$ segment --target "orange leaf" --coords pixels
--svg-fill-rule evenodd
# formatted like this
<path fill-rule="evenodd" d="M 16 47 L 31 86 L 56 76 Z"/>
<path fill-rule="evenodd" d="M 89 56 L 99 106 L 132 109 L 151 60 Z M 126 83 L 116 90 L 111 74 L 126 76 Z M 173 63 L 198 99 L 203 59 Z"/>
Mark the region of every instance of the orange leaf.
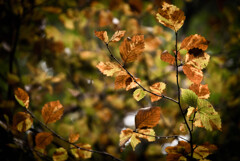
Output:
<path fill-rule="evenodd" d="M 203 37 L 201 35 L 195 34 L 196 35 L 192 35 L 184 39 L 181 44 L 181 49 L 184 48 L 188 50 L 192 49 L 197 48 L 203 51 L 205 51 L 208 47 L 209 41 L 208 41 Z"/>
<path fill-rule="evenodd" d="M 73 143 L 77 141 L 78 140 L 80 135 L 77 133 L 73 134 L 75 133 L 71 133 L 69 137 L 69 142 Z"/>
<path fill-rule="evenodd" d="M 115 89 L 126 88 L 126 90 L 129 90 L 138 86 L 131 77 L 131 76 L 124 71 L 120 71 L 122 72 L 119 72 L 115 80 Z M 140 79 L 136 78 L 136 81 L 139 82 L 140 82 Z"/>
<path fill-rule="evenodd" d="M 161 54 L 161 57 L 160 57 L 162 61 L 166 62 L 172 65 L 175 63 L 175 57 L 170 54 L 166 49 L 165 52 L 164 50 Z"/>
<path fill-rule="evenodd" d="M 197 94 L 200 99 L 205 99 L 209 98 L 210 94 L 207 83 L 206 85 L 198 84 L 193 84 L 188 88 Z"/>
<path fill-rule="evenodd" d="M 48 132 L 41 132 L 37 134 L 35 138 L 35 142 L 37 147 L 42 149 L 46 149 L 44 148 L 51 143 L 53 139 L 52 133 Z"/>
<path fill-rule="evenodd" d="M 95 31 L 95 36 L 96 36 L 103 41 L 103 42 L 108 43 L 108 36 L 106 31 Z"/>
<path fill-rule="evenodd" d="M 168 154 L 167 155 L 167 161 L 172 161 L 179 160 L 179 158 L 183 156 L 187 156 L 191 151 L 191 149 L 190 144 L 184 141 L 179 141 L 177 146 L 170 146 L 165 148 L 165 150 Z"/>
<path fill-rule="evenodd" d="M 184 74 L 188 77 L 188 79 L 192 81 L 193 83 L 200 84 L 203 78 L 203 72 L 199 69 L 196 68 L 189 64 L 185 64 L 184 66 L 183 64 L 183 70 Z"/>
<path fill-rule="evenodd" d="M 108 62 L 103 63 L 105 62 L 100 62 L 96 67 L 104 74 L 108 76 L 111 76 L 115 73 L 121 71 L 121 69 L 118 65 L 114 64 L 116 63 Z"/>
<path fill-rule="evenodd" d="M 14 90 L 15 97 L 19 103 L 23 106 L 27 108 L 29 107 L 29 94 L 28 96 L 27 92 L 20 88 L 18 88 Z"/>
<path fill-rule="evenodd" d="M 46 124 L 49 123 L 53 123 L 60 119 L 63 114 L 64 109 L 62 105 L 61 105 L 59 101 L 54 101 L 47 103 L 43 106 L 42 111 L 42 116 L 44 120 L 44 121 Z"/>
<path fill-rule="evenodd" d="M 118 32 L 117 30 L 111 38 L 109 42 L 115 42 L 120 41 L 120 39 L 124 36 L 126 31 L 124 30 L 119 30 Z"/>
<path fill-rule="evenodd" d="M 158 82 L 156 83 L 151 86 L 150 87 L 151 90 L 155 93 L 159 95 L 161 95 L 166 87 L 166 84 L 162 82 Z M 161 97 L 151 94 L 151 100 L 152 102 L 160 100 L 162 97 Z"/>
<path fill-rule="evenodd" d="M 135 123 L 136 129 L 148 128 L 152 128 L 157 125 L 160 119 L 160 107 L 150 107 L 148 108 L 143 108 L 139 110 L 135 118 Z"/>
<path fill-rule="evenodd" d="M 144 49 L 144 35 L 136 35 L 131 38 L 125 39 L 124 40 L 121 44 L 120 49 L 119 47 L 121 57 L 124 62 L 125 63 L 132 62 L 136 60 L 140 56 Z"/>
<path fill-rule="evenodd" d="M 121 131 L 120 136 L 119 146 L 122 148 L 125 147 L 125 143 L 128 142 L 131 137 L 133 133 L 133 130 L 128 128 L 126 129 Z"/>
<path fill-rule="evenodd" d="M 31 116 L 27 113 L 25 112 L 19 112 L 13 116 L 13 128 L 19 131 L 20 132 L 24 132 L 31 128 L 32 124 L 33 124 L 33 120 Z"/>
<path fill-rule="evenodd" d="M 104 11 L 105 10 L 100 10 L 99 17 L 99 27 L 101 27 L 108 26 L 112 24 L 112 18 L 113 20 L 112 12 L 108 11 L 110 10 Z"/>

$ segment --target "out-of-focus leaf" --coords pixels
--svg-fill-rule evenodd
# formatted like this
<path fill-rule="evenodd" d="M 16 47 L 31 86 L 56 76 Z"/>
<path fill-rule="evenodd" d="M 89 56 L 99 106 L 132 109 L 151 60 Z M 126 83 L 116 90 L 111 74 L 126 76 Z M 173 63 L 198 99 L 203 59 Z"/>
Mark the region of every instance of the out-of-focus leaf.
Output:
<path fill-rule="evenodd" d="M 205 143 L 205 144 L 199 146 L 198 145 L 194 151 L 193 156 L 193 157 L 200 160 L 204 160 L 207 156 L 211 154 L 218 149 L 217 148 L 214 144 Z"/>
<path fill-rule="evenodd" d="M 181 98 L 183 101 L 184 102 L 190 106 L 195 107 L 197 107 L 198 97 L 192 90 L 188 89 L 181 89 Z"/>
<path fill-rule="evenodd" d="M 24 112 L 20 112 L 16 113 L 13 117 L 13 128 L 16 129 L 20 132 L 24 132 L 31 128 L 32 124 L 33 124 L 33 120 L 31 116 L 28 113 Z"/>
<path fill-rule="evenodd" d="M 162 82 L 158 82 L 150 86 L 150 89 L 155 93 L 159 95 L 161 95 L 165 89 L 166 88 L 166 84 Z M 151 94 L 151 100 L 152 102 L 160 100 L 162 97 L 161 97 Z"/>
<path fill-rule="evenodd" d="M 136 89 L 133 94 L 133 97 L 138 101 L 139 101 L 143 98 L 145 97 L 146 93 L 142 88 L 138 88 L 140 89 Z"/>
<path fill-rule="evenodd" d="M 92 154 L 93 153 L 86 150 L 81 150 L 76 147 L 72 145 L 71 147 L 71 151 L 75 158 L 80 159 L 86 159 L 91 158 Z M 91 145 L 89 144 L 80 143 L 76 145 L 78 146 L 85 149 L 91 150 Z"/>
<path fill-rule="evenodd" d="M 111 38 L 109 42 L 115 42 L 120 41 L 123 36 L 124 36 L 126 31 L 124 30 L 118 30 L 118 32 L 117 30 Z"/>
<path fill-rule="evenodd" d="M 52 157 L 54 161 L 64 161 L 68 159 L 68 154 L 66 150 L 64 148 L 60 147 L 61 148 L 56 149 L 54 153 L 53 152 L 53 157 Z"/>
<path fill-rule="evenodd" d="M 114 64 L 116 63 L 108 62 L 103 63 L 105 62 L 100 62 L 96 67 L 104 74 L 107 76 L 113 76 L 114 73 L 121 71 L 121 69 L 118 65 Z"/>
<path fill-rule="evenodd" d="M 69 137 L 69 142 L 73 143 L 77 141 L 79 139 L 80 135 L 77 133 L 71 133 Z"/>
<path fill-rule="evenodd" d="M 205 99 L 209 98 L 210 94 L 207 83 L 206 85 L 198 84 L 193 84 L 188 88 L 191 90 L 201 99 Z"/>
<path fill-rule="evenodd" d="M 52 133 L 48 132 L 41 132 L 37 134 L 35 138 L 36 147 L 43 149 L 45 149 L 45 147 L 51 143 L 53 139 Z"/>
<path fill-rule="evenodd" d="M 95 31 L 95 36 L 96 36 L 100 39 L 105 43 L 108 43 L 108 36 L 106 31 Z"/>
<path fill-rule="evenodd" d="M 17 101 L 18 101 L 21 106 L 28 108 L 29 106 L 29 94 L 28 96 L 27 92 L 20 88 L 18 88 L 14 90 L 15 97 Z"/>
<path fill-rule="evenodd" d="M 166 62 L 172 65 L 175 63 L 175 57 L 170 54 L 166 49 L 165 52 L 164 50 L 161 54 L 161 57 L 160 57 L 162 61 Z"/>
<path fill-rule="evenodd" d="M 172 146 L 166 147 L 165 151 L 168 153 L 167 156 L 167 161 L 168 161 L 182 160 L 180 161 L 185 160 L 187 161 L 187 160 L 184 156 L 188 155 L 191 151 L 191 149 L 190 144 L 184 141 L 179 141 L 177 146 Z"/>

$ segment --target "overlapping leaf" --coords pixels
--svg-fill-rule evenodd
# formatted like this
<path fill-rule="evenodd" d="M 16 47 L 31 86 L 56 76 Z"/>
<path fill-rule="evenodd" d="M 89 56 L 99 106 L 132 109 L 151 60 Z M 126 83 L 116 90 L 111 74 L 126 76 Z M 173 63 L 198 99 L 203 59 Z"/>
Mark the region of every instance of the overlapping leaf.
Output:
<path fill-rule="evenodd" d="M 29 106 L 29 94 L 28 96 L 27 92 L 20 88 L 18 88 L 14 90 L 15 97 L 17 101 L 18 101 L 21 106 L 28 108 Z"/>
<path fill-rule="evenodd" d="M 54 153 L 53 154 L 53 158 L 52 156 L 53 160 L 54 161 L 64 161 L 68 159 L 68 154 L 66 150 L 67 149 L 65 149 L 61 147 L 57 149 L 56 149 Z"/>
<path fill-rule="evenodd" d="M 100 39 L 105 43 L 108 43 L 108 36 L 106 31 L 95 31 L 95 36 L 96 36 Z"/>
<path fill-rule="evenodd" d="M 165 2 L 163 2 L 162 7 L 158 9 L 158 13 L 156 14 L 156 18 L 157 18 L 159 22 L 165 26 L 170 28 L 176 32 L 181 28 L 183 24 L 185 19 L 184 12 L 175 6 L 173 5 L 171 5 Z"/>
<path fill-rule="evenodd" d="M 45 147 L 51 143 L 53 139 L 52 133 L 48 132 L 41 132 L 37 134 L 35 138 L 36 147 L 40 148 L 41 149 L 45 149 Z"/>
<path fill-rule="evenodd" d="M 32 124 L 33 124 L 33 120 L 31 116 L 28 113 L 24 112 L 20 112 L 16 113 L 13 117 L 13 128 L 19 131 L 20 132 L 24 132 L 31 128 Z"/>
<path fill-rule="evenodd" d="M 142 88 L 138 88 L 140 89 L 136 89 L 133 94 L 133 97 L 138 101 L 139 101 L 143 98 L 145 97 L 146 93 Z"/>
<path fill-rule="evenodd" d="M 96 67 L 104 74 L 107 76 L 113 76 L 113 74 L 118 72 L 121 71 L 121 68 L 117 65 L 115 63 L 109 62 L 100 62 Z"/>
<path fill-rule="evenodd" d="M 198 97 L 192 90 L 186 89 L 181 89 L 181 97 L 182 101 L 190 106 L 197 107 Z"/>
<path fill-rule="evenodd" d="M 204 160 L 204 159 L 218 149 L 217 148 L 215 145 L 207 143 L 204 144 L 199 146 L 198 145 L 194 151 L 193 157 L 199 160 Z"/>
<path fill-rule="evenodd" d="M 170 54 L 167 50 L 166 50 L 162 52 L 160 57 L 162 61 L 166 62 L 172 65 L 175 63 L 175 57 Z"/>
<path fill-rule="evenodd" d="M 208 88 L 208 87 L 207 83 L 206 85 L 198 84 L 193 84 L 188 88 L 191 90 L 197 95 L 199 95 L 197 96 L 201 99 L 205 99 L 209 98 L 210 94 L 210 92 Z"/>
<path fill-rule="evenodd" d="M 124 71 L 121 71 L 121 73 L 120 71 L 116 77 L 115 82 L 115 89 L 116 89 L 126 88 L 127 91 L 133 88 L 136 88 L 138 86 L 136 82 L 135 84 L 135 82 L 131 76 Z M 139 80 L 141 79 L 135 78 L 138 83 L 141 81 Z"/>
<path fill-rule="evenodd" d="M 125 63 L 132 62 L 138 59 L 142 52 L 143 52 L 144 48 L 144 35 L 135 35 L 131 38 L 125 38 L 123 42 L 122 42 L 120 47 L 119 48 L 121 57 L 124 62 Z"/>
<path fill-rule="evenodd" d="M 111 38 L 109 42 L 115 42 L 120 41 L 120 39 L 124 36 L 126 31 L 124 30 L 119 30 L 114 33 L 114 34 Z"/>
<path fill-rule="evenodd" d="M 197 55 L 193 54 L 187 53 L 185 57 L 185 62 L 192 65 L 193 66 L 198 69 L 203 69 L 207 67 L 205 66 L 207 66 L 210 59 L 210 57 L 207 53 L 203 52 L 199 53 L 195 54 Z"/>
<path fill-rule="evenodd" d="M 165 89 L 166 88 L 166 84 L 162 82 L 158 82 L 156 83 L 151 86 L 150 87 L 151 90 L 155 93 L 159 95 L 161 95 Z M 151 94 L 151 100 L 152 102 L 160 100 L 162 97 L 157 96 L 153 94 Z"/>
<path fill-rule="evenodd" d="M 71 152 L 75 158 L 80 159 L 86 159 L 91 158 L 92 154 L 91 152 L 84 150 L 79 149 L 76 147 L 72 145 L 71 148 Z M 78 146 L 85 149 L 91 150 L 91 146 L 90 144 L 80 143 L 76 145 Z"/>
<path fill-rule="evenodd" d="M 188 77 L 188 79 L 194 83 L 199 84 L 200 84 L 203 78 L 203 73 L 200 69 L 196 68 L 190 64 L 184 64 L 183 66 L 183 70 L 184 74 Z"/>
<path fill-rule="evenodd" d="M 181 44 L 181 48 L 180 46 L 181 49 L 184 48 L 189 51 L 189 50 L 194 49 L 194 48 L 199 49 L 203 51 L 205 51 L 208 47 L 209 42 L 203 37 L 201 35 L 195 34 L 196 35 L 192 35 L 184 39 Z"/>

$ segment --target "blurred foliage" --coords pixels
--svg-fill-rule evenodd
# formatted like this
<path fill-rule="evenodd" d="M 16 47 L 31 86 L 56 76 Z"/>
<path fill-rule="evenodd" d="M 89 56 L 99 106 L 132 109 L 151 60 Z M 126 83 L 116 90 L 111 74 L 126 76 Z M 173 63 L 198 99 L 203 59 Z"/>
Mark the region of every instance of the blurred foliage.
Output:
<path fill-rule="evenodd" d="M 119 148 L 119 134 L 122 128 L 127 127 L 124 123 L 124 117 L 142 107 L 158 105 L 162 107 L 161 121 L 155 130 L 157 135 L 180 135 L 179 127 L 182 121 L 180 111 L 176 105 L 166 100 L 161 100 L 151 104 L 149 96 L 137 103 L 133 98 L 132 91 L 114 90 L 114 79 L 102 75 L 95 66 L 101 61 L 110 60 L 106 48 L 94 35 L 94 30 L 105 30 L 112 35 L 117 29 L 126 30 L 127 37 L 136 34 L 145 34 L 145 51 L 141 58 L 138 62 L 130 64 L 127 68 L 136 76 L 143 80 L 142 84 L 146 87 L 158 81 L 165 82 L 167 86 L 166 91 L 167 96 L 176 97 L 175 73 L 173 68 L 160 60 L 160 53 L 164 50 L 172 51 L 174 46 L 174 33 L 168 29 L 159 25 L 154 16 L 162 0 L 101 0 L 97 1 L 87 0 L 0 0 L 0 51 L 1 57 L 0 62 L 1 66 L 0 71 L 0 124 L 0 160 L 32 160 L 34 156 L 29 141 L 24 134 L 12 134 L 10 128 L 14 114 L 23 110 L 14 100 L 13 89 L 17 87 L 22 87 L 27 91 L 30 97 L 30 103 L 29 107 L 40 120 L 41 109 L 46 102 L 59 100 L 64 107 L 64 114 L 61 120 L 49 126 L 67 139 L 71 132 L 80 134 L 79 140 L 83 143 L 91 144 L 92 148 L 101 151 L 105 151 L 124 160 L 165 160 L 161 145 L 172 140 L 159 140 L 153 143 L 144 142 L 137 146 L 135 153 L 128 145 L 122 153 Z M 233 146 L 240 143 L 240 139 L 238 135 L 240 122 L 239 118 L 240 92 L 239 82 L 240 76 L 240 60 L 238 54 L 240 50 L 240 3 L 236 1 L 217 0 L 213 1 L 188 0 L 182 1 L 174 0 L 169 2 L 175 4 L 185 12 L 186 18 L 183 28 L 179 32 L 179 42 L 189 35 L 197 33 L 205 37 L 210 43 L 207 53 L 211 55 L 210 63 L 204 73 L 205 77 L 204 82 L 208 85 L 211 92 L 210 101 L 222 117 L 223 127 L 222 132 L 210 132 L 198 128 L 194 133 L 194 142 L 201 144 L 206 141 L 218 146 L 218 151 L 208 158 L 215 160 L 239 160 L 238 150 Z M 60 146 L 67 147 L 61 140 L 54 139 L 54 144 L 48 147 L 48 157 L 42 158 L 45 160 L 52 156 L 54 150 Z M 33 135 L 44 130 L 36 121 L 31 129 Z M 115 43 L 111 47 L 116 57 L 120 58 L 118 47 L 121 43 Z M 191 83 L 181 74 L 181 87 L 187 88 Z M 111 160 L 102 155 L 94 154 L 90 160 Z M 74 156 L 69 156 L 68 160 L 73 160 Z"/>

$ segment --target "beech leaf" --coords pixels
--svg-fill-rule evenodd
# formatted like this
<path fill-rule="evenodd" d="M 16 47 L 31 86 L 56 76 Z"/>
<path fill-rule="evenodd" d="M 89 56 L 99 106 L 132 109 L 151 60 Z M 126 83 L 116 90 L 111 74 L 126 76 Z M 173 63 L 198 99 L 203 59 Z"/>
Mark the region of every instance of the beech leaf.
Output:
<path fill-rule="evenodd" d="M 108 36 L 106 31 L 95 31 L 95 36 L 96 36 L 100 39 L 105 43 L 108 43 Z"/>
<path fill-rule="evenodd" d="M 74 143 L 79 139 L 80 135 L 77 133 L 73 134 L 75 133 L 71 133 L 69 137 L 69 142 Z"/>
<path fill-rule="evenodd" d="M 93 153 L 85 150 L 78 149 L 77 147 L 76 147 L 72 145 L 71 148 L 71 152 L 75 158 L 80 159 L 86 159 L 91 158 L 92 154 Z M 79 144 L 75 144 L 78 146 L 82 148 L 84 148 L 90 150 L 91 150 L 91 146 L 90 144 L 80 143 Z"/>
<path fill-rule="evenodd" d="M 162 82 L 158 82 L 150 86 L 150 89 L 155 93 L 159 95 L 161 95 L 165 89 L 166 88 L 166 84 Z M 151 100 L 152 102 L 160 100 L 162 97 L 161 97 L 151 94 Z"/>
<path fill-rule="evenodd" d="M 29 94 L 28 96 L 27 92 L 20 88 L 18 88 L 14 90 L 15 97 L 19 104 L 24 107 L 28 108 L 29 106 Z"/>
<path fill-rule="evenodd" d="M 120 134 L 120 138 L 119 145 L 122 149 L 123 146 L 124 148 L 127 141 L 128 142 L 130 139 L 133 133 L 133 130 L 129 128 L 122 130 Z"/>
<path fill-rule="evenodd" d="M 207 156 L 211 154 L 218 149 L 217 148 L 214 144 L 205 143 L 202 145 L 200 145 L 195 148 L 193 155 L 193 157 L 200 160 L 204 160 Z"/>
<path fill-rule="evenodd" d="M 188 89 L 181 89 L 181 98 L 183 101 L 184 102 L 190 106 L 197 107 L 198 97 L 192 90 Z"/>
<path fill-rule="evenodd" d="M 157 125 L 160 119 L 160 107 L 149 107 L 147 108 L 143 108 L 139 110 L 135 118 L 135 125 L 136 129 L 148 128 L 152 128 Z"/>
<path fill-rule="evenodd" d="M 143 89 L 139 88 L 140 89 L 136 89 L 133 94 L 133 97 L 138 101 L 139 101 L 143 98 L 145 97 L 146 93 Z"/>
<path fill-rule="evenodd" d="M 195 54 L 191 54 L 187 53 L 185 57 L 185 62 L 186 62 L 199 69 L 203 69 L 206 68 L 210 59 L 210 57 L 207 53 L 203 52 L 200 53 L 199 52 L 196 56 Z"/>
<path fill-rule="evenodd" d="M 107 76 L 113 76 L 114 73 L 121 71 L 121 69 L 118 65 L 114 64 L 116 63 L 108 62 L 103 63 L 105 62 L 100 62 L 96 67 L 104 74 Z"/>
<path fill-rule="evenodd" d="M 45 149 L 45 147 L 51 143 L 53 139 L 52 133 L 48 132 L 41 132 L 37 134 L 35 138 L 35 142 L 37 147 L 41 149 Z"/>
<path fill-rule="evenodd" d="M 49 123 L 53 123 L 60 119 L 62 117 L 64 109 L 63 107 L 58 100 L 57 101 L 53 101 L 45 104 L 42 109 L 42 116 L 44 120 L 44 121 L 46 124 Z"/>
<path fill-rule="evenodd" d="M 53 160 L 54 161 L 64 161 L 68 159 L 68 154 L 66 150 L 67 149 L 65 149 L 61 147 L 57 149 L 56 149 L 54 153 L 53 154 L 53 158 L 52 156 Z"/>
<path fill-rule="evenodd" d="M 173 161 L 177 160 L 186 161 L 184 160 L 188 161 L 187 160 L 185 157 L 186 155 L 190 153 L 191 149 L 190 144 L 184 141 L 180 141 L 179 140 L 178 145 L 174 146 L 170 146 L 165 148 L 165 151 L 168 153 L 166 158 L 167 160 L 168 161 Z"/>
<path fill-rule="evenodd" d="M 188 50 L 188 51 L 195 48 L 204 51 L 208 48 L 209 41 L 206 40 L 203 36 L 196 34 L 195 35 L 191 35 L 188 37 L 187 37 L 182 41 L 180 49 L 181 47 L 181 49 L 184 48 Z"/>
<path fill-rule="evenodd" d="M 203 78 L 203 73 L 200 69 L 196 68 L 190 64 L 184 64 L 183 67 L 183 71 L 184 73 L 191 82 L 198 84 L 200 84 Z"/>
<path fill-rule="evenodd" d="M 198 84 L 194 84 L 196 83 L 192 84 L 189 88 L 191 90 L 199 97 L 197 98 L 204 99 L 208 99 L 210 95 L 209 88 L 208 90 L 208 85 L 206 84 L 207 85 Z"/>
<path fill-rule="evenodd" d="M 172 65 L 174 65 L 175 61 L 175 57 L 170 54 L 167 50 L 166 50 L 162 52 L 160 57 L 162 61 L 166 62 Z"/>
<path fill-rule="evenodd" d="M 115 89 L 127 88 L 126 89 L 127 91 L 133 88 L 136 88 L 138 86 L 136 82 L 134 82 L 134 81 L 129 74 L 128 74 L 124 71 L 118 72 L 118 75 L 116 76 L 115 83 Z M 140 82 L 140 79 L 136 78 L 135 78 L 138 83 Z"/>
<path fill-rule="evenodd" d="M 13 128 L 19 131 L 20 132 L 24 132 L 31 128 L 32 124 L 33 124 L 33 120 L 31 116 L 29 116 L 31 115 L 25 112 L 20 112 L 16 113 L 13 117 Z"/>
<path fill-rule="evenodd" d="M 114 34 L 111 38 L 109 42 L 115 42 L 120 41 L 120 39 L 124 36 L 126 31 L 124 30 L 119 30 L 114 33 Z"/>

